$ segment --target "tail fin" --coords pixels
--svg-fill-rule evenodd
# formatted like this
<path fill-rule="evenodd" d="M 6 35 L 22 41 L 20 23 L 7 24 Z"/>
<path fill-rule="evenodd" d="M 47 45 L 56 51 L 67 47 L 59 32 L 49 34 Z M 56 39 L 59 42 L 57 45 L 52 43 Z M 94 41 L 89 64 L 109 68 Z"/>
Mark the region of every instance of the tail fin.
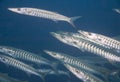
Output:
<path fill-rule="evenodd" d="M 42 74 L 40 70 L 40 73 L 38 69 L 39 75 L 43 82 L 45 82 L 45 77 L 48 73 L 49 72 L 43 73 Z"/>
<path fill-rule="evenodd" d="M 118 74 L 119 74 L 119 70 L 112 70 L 102 67 L 97 67 L 97 69 L 101 74 L 106 81 L 107 82 L 108 82 L 108 77 L 111 76 L 115 76 L 115 78 L 120 80 L 120 78 Z"/>
<path fill-rule="evenodd" d="M 51 66 L 55 72 L 57 75 L 58 73 L 57 69 L 58 65 L 58 62 L 52 62 Z"/>
<path fill-rule="evenodd" d="M 97 72 L 95 74 L 99 75 L 101 77 L 106 81 L 104 82 L 108 82 L 108 75 L 110 75 L 111 71 L 108 69 L 104 67 L 98 66 L 93 65 L 91 68 L 92 68 Z"/>
<path fill-rule="evenodd" d="M 70 20 L 68 22 L 74 27 L 76 27 L 73 22 L 81 17 L 82 16 L 77 16 L 75 17 L 70 17 Z"/>

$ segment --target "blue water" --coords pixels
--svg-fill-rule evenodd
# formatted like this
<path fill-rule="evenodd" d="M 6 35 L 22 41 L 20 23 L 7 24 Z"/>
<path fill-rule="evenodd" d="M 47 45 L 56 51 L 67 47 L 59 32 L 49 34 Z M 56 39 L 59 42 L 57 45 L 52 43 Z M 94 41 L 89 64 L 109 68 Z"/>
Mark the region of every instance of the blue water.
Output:
<path fill-rule="evenodd" d="M 65 53 L 70 55 L 77 56 L 78 56 L 84 53 L 75 48 L 62 43 L 50 35 L 50 32 L 63 31 L 77 32 L 77 30 L 75 29 L 69 24 L 65 22 L 57 22 L 57 23 L 50 20 L 35 17 L 23 15 L 21 15 L 10 11 L 9 12 L 7 8 L 14 7 L 30 7 L 44 9 L 60 13 L 69 17 L 76 16 L 81 16 L 83 17 L 75 21 L 75 26 L 76 24 L 77 29 L 89 31 L 98 33 L 106 35 L 112 37 L 119 36 L 120 34 L 120 14 L 119 14 L 112 10 L 112 9 L 116 8 L 120 8 L 120 0 L 0 0 L 0 45 L 12 46 L 13 47 L 19 48 L 39 54 L 43 54 L 44 55 L 43 51 L 44 49 L 56 51 Z M 27 80 L 30 82 L 40 82 L 41 80 L 40 78 L 33 75 L 29 76 L 23 72 L 22 72 L 18 70 L 0 63 L 0 71 L 3 72 L 8 73 L 9 75 L 22 80 Z M 70 79 L 66 77 L 59 76 L 49 76 L 47 77 L 46 78 L 46 82 L 67 82 L 68 80 L 72 80 L 72 82 L 79 82 L 81 81 L 74 76 Z"/>

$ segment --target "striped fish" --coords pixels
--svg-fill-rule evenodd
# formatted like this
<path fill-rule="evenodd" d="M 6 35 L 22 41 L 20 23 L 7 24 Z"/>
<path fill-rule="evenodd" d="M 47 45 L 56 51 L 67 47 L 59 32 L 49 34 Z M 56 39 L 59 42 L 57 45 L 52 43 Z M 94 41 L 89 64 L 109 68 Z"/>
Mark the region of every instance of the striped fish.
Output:
<path fill-rule="evenodd" d="M 73 37 L 72 34 L 71 34 L 67 32 L 62 32 L 56 33 L 52 32 L 51 34 L 56 38 L 66 44 L 67 44 L 71 46 L 73 46 L 83 51 L 87 51 L 95 54 L 102 57 L 112 61 L 120 62 L 120 57 L 115 54 L 109 52 L 104 48 L 102 48 L 99 46 L 84 39 L 83 38 L 85 37 L 80 36 L 79 38 Z"/>
<path fill-rule="evenodd" d="M 113 49 L 117 51 L 118 52 L 120 52 L 120 41 L 118 41 L 112 38 L 99 34 L 85 31 L 79 30 L 78 32 L 84 36 L 82 37 L 84 37 L 88 40 L 102 46 L 108 48 L 109 49 Z"/>
<path fill-rule="evenodd" d="M 74 21 L 82 16 L 70 17 L 72 18 L 70 18 L 66 16 L 59 14 L 58 13 L 45 10 L 41 9 L 31 8 L 24 7 L 22 8 L 8 8 L 8 10 L 21 14 L 33 16 L 38 17 L 49 19 L 53 20 L 54 21 L 65 21 L 72 25 L 74 27 L 76 26 L 73 24 L 73 20 Z"/>
<path fill-rule="evenodd" d="M 25 72 L 30 73 L 28 74 L 33 74 L 38 76 L 41 77 L 42 80 L 44 81 L 43 75 L 45 75 L 34 68 L 22 62 L 10 57 L 2 55 L 0 55 L 0 62 L 2 62 L 6 64 L 16 68 Z"/>
<path fill-rule="evenodd" d="M 83 62 L 81 62 L 81 60 L 75 57 L 70 56 L 62 53 L 53 52 L 53 51 L 44 50 L 44 52 L 53 57 L 56 59 L 57 59 L 63 63 L 64 64 L 65 63 L 76 67 L 80 69 L 83 69 L 89 72 L 103 76 L 106 74 L 112 73 L 110 71 L 110 70 L 100 67 L 94 66 L 91 65 Z M 104 73 L 104 74 L 103 75 L 103 73 Z"/>
<path fill-rule="evenodd" d="M 44 58 L 41 56 L 39 56 L 33 53 L 20 49 L 14 48 L 15 47 L 4 46 L 0 46 L 0 52 L 1 52 L 5 54 L 9 55 L 15 58 L 21 59 L 27 61 L 33 62 L 41 65 L 42 64 L 48 65 L 55 69 L 55 67 L 56 63 L 52 62 L 51 62 L 45 58 Z"/>

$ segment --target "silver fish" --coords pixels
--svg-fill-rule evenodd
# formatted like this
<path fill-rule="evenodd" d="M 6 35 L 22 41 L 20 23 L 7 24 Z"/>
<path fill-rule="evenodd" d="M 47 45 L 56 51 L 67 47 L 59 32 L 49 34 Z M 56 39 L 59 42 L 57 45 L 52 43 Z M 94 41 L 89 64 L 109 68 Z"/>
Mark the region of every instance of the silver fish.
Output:
<path fill-rule="evenodd" d="M 104 75 L 106 75 L 110 73 L 111 74 L 110 70 L 106 69 L 102 67 L 95 66 L 82 62 L 81 61 L 81 60 L 75 57 L 70 56 L 62 53 L 53 52 L 53 51 L 44 50 L 44 52 L 53 57 L 56 59 L 57 59 L 63 63 L 64 64 L 65 63 L 76 67 L 80 69 L 83 69 L 89 72 L 100 75 L 104 77 Z M 103 75 L 103 73 L 104 73 L 104 74 Z"/>
<path fill-rule="evenodd" d="M 30 73 L 28 74 L 33 74 L 38 76 L 41 77 L 41 78 L 44 82 L 44 78 L 43 75 L 45 75 L 34 68 L 20 61 L 10 57 L 2 55 L 0 55 L 0 62 L 2 62 L 6 64 L 16 68 L 25 72 Z"/>
<path fill-rule="evenodd" d="M 120 57 L 115 54 L 111 53 L 104 48 L 97 45 L 86 40 L 85 40 L 83 36 L 81 36 L 78 38 L 71 36 L 73 35 L 67 32 L 62 32 L 56 33 L 52 32 L 51 34 L 56 38 L 62 42 L 71 46 L 73 46 L 83 51 L 87 51 L 95 54 L 99 56 L 103 56 L 102 57 L 107 59 L 111 61 L 113 61 L 120 62 Z"/>
<path fill-rule="evenodd" d="M 89 73 L 84 71 L 85 70 L 78 69 L 70 65 L 66 64 L 63 65 L 77 77 L 83 81 L 84 82 L 105 82 L 95 76 Z"/>
<path fill-rule="evenodd" d="M 42 64 L 48 65 L 52 67 L 53 69 L 55 67 L 56 63 L 53 62 L 53 63 L 48 60 L 47 59 L 42 57 L 43 56 L 39 56 L 33 53 L 20 49 L 14 48 L 15 47 L 4 46 L 0 46 L 0 52 L 4 53 L 4 54 L 12 56 L 12 57 L 24 60 L 36 63 L 41 65 Z"/>
<path fill-rule="evenodd" d="M 117 51 L 118 52 L 120 52 L 120 41 L 118 41 L 112 38 L 99 34 L 85 31 L 79 30 L 78 32 L 83 35 L 83 37 L 90 41 L 102 46 L 108 48 L 109 49 L 113 49 Z"/>
<path fill-rule="evenodd" d="M 33 8 L 21 7 L 23 8 L 8 8 L 8 10 L 21 14 L 33 16 L 38 17 L 49 19 L 53 20 L 54 21 L 65 21 L 72 25 L 74 27 L 76 26 L 73 24 L 73 20 L 74 21 L 82 16 L 70 17 L 72 18 L 70 18 L 66 16 L 59 14 L 58 13 L 45 10 L 41 9 Z"/>

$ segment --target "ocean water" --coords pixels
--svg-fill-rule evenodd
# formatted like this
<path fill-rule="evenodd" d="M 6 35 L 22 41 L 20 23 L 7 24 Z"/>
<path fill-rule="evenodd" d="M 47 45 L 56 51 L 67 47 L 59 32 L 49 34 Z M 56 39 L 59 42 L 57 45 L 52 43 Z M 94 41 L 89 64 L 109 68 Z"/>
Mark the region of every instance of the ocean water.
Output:
<path fill-rule="evenodd" d="M 103 34 L 110 37 L 115 37 L 120 35 L 120 14 L 119 14 L 112 10 L 115 8 L 120 8 L 120 0 L 0 0 L 0 45 L 3 45 L 10 46 L 26 50 L 37 54 L 41 54 L 44 56 L 48 56 L 42 51 L 45 50 L 50 50 L 65 53 L 74 56 L 78 57 L 84 53 L 79 50 L 75 48 L 62 43 L 50 35 L 50 32 L 63 31 L 73 32 L 77 32 L 77 30 L 83 30 Z M 43 9 L 52 11 L 57 12 L 64 15 L 69 17 L 78 16 L 82 16 L 82 17 L 74 22 L 77 28 L 77 29 L 74 28 L 69 24 L 65 22 L 53 22 L 53 21 L 41 18 L 23 15 L 21 15 L 10 11 L 7 9 L 12 7 L 30 7 Z M 26 73 L 12 67 L 6 65 L 2 63 L 0 63 L 0 72 L 8 73 L 8 75 L 21 80 L 26 80 L 30 82 L 42 82 L 40 78 L 36 76 L 32 75 L 30 76 L 26 74 Z M 47 76 L 46 78 L 46 82 L 82 82 L 77 78 L 73 75 L 71 74 L 72 77 L 69 79 L 68 77 L 60 76 Z M 60 68 L 64 68 L 62 65 Z"/>

